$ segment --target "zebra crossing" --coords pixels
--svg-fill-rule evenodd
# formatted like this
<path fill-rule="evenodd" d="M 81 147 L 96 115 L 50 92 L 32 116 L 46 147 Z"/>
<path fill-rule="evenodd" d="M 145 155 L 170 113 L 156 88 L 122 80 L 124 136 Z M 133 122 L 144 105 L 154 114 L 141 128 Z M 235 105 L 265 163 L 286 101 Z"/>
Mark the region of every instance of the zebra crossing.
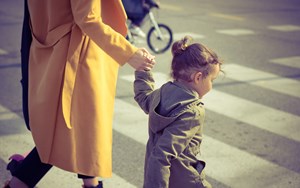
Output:
<path fill-rule="evenodd" d="M 245 96 L 226 91 L 221 88 L 216 88 L 203 98 L 208 115 L 204 131 L 204 139 L 201 147 L 203 158 L 207 163 L 206 173 L 209 178 L 221 184 L 216 188 L 300 188 L 300 110 L 293 110 L 296 105 L 292 105 L 291 110 L 280 108 L 276 104 L 264 103 Z M 144 148 L 148 138 L 147 127 L 147 117 L 132 99 L 132 95 L 117 97 L 115 102 L 114 131 L 114 140 L 120 140 L 114 150 L 127 150 L 123 153 L 132 152 L 141 160 L 128 163 L 135 166 L 126 170 L 126 160 L 120 168 L 125 168 L 122 172 L 115 167 L 112 179 L 104 179 L 104 188 L 140 188 L 143 174 L 132 169 L 143 164 L 144 152 L 136 149 Z M 258 88 L 264 91 L 289 100 L 289 96 L 295 101 L 300 98 L 300 81 L 292 78 L 282 77 L 271 73 L 266 70 L 260 70 L 233 63 L 224 65 L 226 78 L 230 79 L 229 83 L 236 83 L 243 84 L 250 88 Z M 0 186 L 11 176 L 5 169 L 9 156 L 16 152 L 25 153 L 32 148 L 34 144 L 29 131 L 25 127 L 24 121 L 19 115 L 0 104 Z M 274 25 L 282 20 L 267 23 L 271 25 L 263 25 L 256 28 L 249 25 L 234 24 L 233 28 L 222 25 L 218 28 L 214 28 L 206 34 L 193 32 L 183 24 L 180 28 L 176 25 L 177 29 L 181 30 L 186 28 L 189 32 L 173 33 L 174 40 L 182 39 L 184 35 L 189 35 L 196 39 L 203 39 L 212 34 L 217 36 L 234 38 L 260 35 L 266 31 L 278 34 L 288 35 L 292 32 L 300 32 L 300 25 L 283 24 Z M 81 182 L 74 174 L 53 168 L 38 185 L 39 188 L 50 188 L 57 187 L 61 188 L 80 187 Z M 266 62 L 283 68 L 287 67 L 300 70 L 300 54 L 286 57 L 277 57 Z M 209 12 L 207 21 L 212 17 L 219 19 L 241 22 L 246 20 L 247 12 L 237 16 L 210 11 L 210 7 L 206 7 Z M 166 4 L 161 3 L 162 10 L 182 12 L 187 10 L 173 2 Z M 157 88 L 170 78 L 163 72 L 154 72 Z M 132 90 L 131 84 L 134 78 L 132 74 L 119 76 L 119 82 L 126 83 L 127 90 Z M 0 57 L 9 57 L 10 50 L 0 48 Z M 12 18 L 3 13 L 6 22 L 18 20 L 21 24 L 21 19 Z M 118 161 L 113 161 L 115 166 L 126 157 L 120 155 L 114 157 Z M 138 38 L 136 44 L 146 46 L 146 39 Z M 217 130 L 226 128 L 233 134 L 227 135 Z M 225 120 L 222 122 L 212 122 L 215 115 Z M 295 10 L 282 7 L 282 13 L 286 10 Z M 211 124 L 218 125 L 219 127 L 210 128 Z M 123 139 L 128 139 L 131 141 L 122 143 Z M 258 150 L 266 150 L 263 152 L 255 152 Z M 202 17 L 207 16 L 201 12 Z M 207 27 L 211 25 L 204 23 Z"/>
<path fill-rule="evenodd" d="M 278 187 L 291 188 L 300 188 L 300 159 L 296 158 L 288 158 L 300 152 L 300 116 L 262 104 L 216 89 L 212 91 L 205 97 L 204 102 L 207 110 L 223 116 L 228 119 L 234 120 L 261 131 L 263 136 L 266 132 L 280 140 L 288 140 L 288 143 L 295 143 L 292 148 L 296 149 L 295 154 L 284 153 L 278 154 L 271 159 L 278 158 L 278 160 L 271 160 L 265 156 L 256 154 L 220 140 L 212 135 L 207 135 L 204 128 L 204 137 L 202 148 L 203 157 L 207 164 L 206 172 L 207 176 L 221 183 L 227 188 L 251 188 L 255 187 L 274 188 Z M 12 153 L 19 152 L 24 153 L 31 149 L 34 145 L 30 133 L 26 129 L 22 118 L 5 107 L 0 105 L 0 128 L 2 135 L 0 135 L 0 186 L 9 176 L 8 172 L 4 169 L 9 157 Z M 300 100 L 300 82 L 294 79 L 279 76 L 271 73 L 232 63 L 224 66 L 226 77 L 235 81 L 243 83 L 247 85 L 265 89 L 271 92 L 275 92 L 280 95 L 289 96 Z M 116 98 L 115 105 L 115 115 L 113 128 L 115 132 L 131 139 L 135 142 L 145 146 L 148 138 L 147 117 L 139 107 L 134 103 L 129 102 L 120 98 Z M 78 187 L 81 183 L 74 174 L 55 168 L 37 185 L 42 188 L 53 187 L 65 188 L 70 187 Z M 142 185 L 126 178 L 117 171 L 114 171 L 112 179 L 104 179 L 104 186 L 112 188 L 136 188 Z M 215 30 L 215 33 L 226 36 L 227 35 L 236 37 L 241 36 L 257 34 L 257 31 L 243 28 L 229 28 L 225 29 Z M 277 65 L 300 69 L 300 56 L 285 57 L 272 59 L 269 62 Z M 300 25 L 271 25 L 264 28 L 281 33 L 300 31 Z M 207 36 L 198 33 L 188 32 L 182 33 L 174 33 L 174 40 L 180 40 L 184 35 L 189 35 L 196 39 L 202 39 Z M 156 81 L 156 87 L 160 86 L 168 80 L 168 75 L 161 72 L 154 72 L 154 76 Z M 129 83 L 133 82 L 134 76 L 132 75 L 120 75 L 120 80 Z M 226 17 L 233 20 L 243 20 L 243 18 L 213 13 L 212 16 L 217 17 Z M 143 174 L 138 174 L 131 172 L 127 172 L 132 176 L 137 176 L 142 178 Z M 5 55 L 9 53 L 5 50 L 0 48 L 0 55 Z M 169 6 L 169 9 L 181 11 L 180 7 L 175 7 Z M 147 41 L 138 38 L 137 43 L 143 44 Z M 13 126 L 14 134 L 7 133 Z M 130 146 L 121 146 L 130 149 Z M 208 121 L 206 126 L 210 126 Z M 141 154 L 140 158 L 144 158 Z"/>
<path fill-rule="evenodd" d="M 276 187 L 299 188 L 300 182 L 300 160 L 292 159 L 296 168 L 288 168 L 278 162 L 274 162 L 221 141 L 210 135 L 205 135 L 202 147 L 203 158 L 207 163 L 207 167 L 206 172 L 208 176 L 222 183 L 227 187 L 238 188 L 262 187 L 271 188 Z M 210 92 L 204 99 L 207 110 L 244 123 L 250 126 L 273 133 L 273 135 L 287 139 L 299 144 L 300 140 L 300 116 L 280 110 L 261 104 L 215 89 Z M 236 81 L 262 88 L 284 95 L 300 98 L 300 82 L 296 80 L 285 78 L 272 74 L 236 64 L 227 64 L 224 68 L 226 73 L 226 77 Z M 138 143 L 145 146 L 148 137 L 147 128 L 147 117 L 139 107 L 135 103 L 131 103 L 120 98 L 116 98 L 115 105 L 114 131 L 126 136 Z M 23 121 L 19 116 L 8 109 L 0 105 L 0 120 L 1 128 L 11 126 L 18 126 L 20 134 L 6 135 L 1 135 L 0 143 L 1 147 L 0 154 L 0 158 L 7 163 L 9 155 L 16 152 L 25 152 L 31 149 L 33 144 L 30 134 L 25 128 Z M 64 187 L 77 186 L 81 183 L 74 174 L 68 173 L 56 168 L 55 168 L 39 183 L 38 187 Z M 106 186 L 115 188 L 119 187 L 132 188 L 140 187 L 134 182 L 130 182 L 115 172 L 112 178 L 104 180 Z M 157 89 L 170 78 L 166 73 L 158 72 L 154 72 L 154 76 Z M 298 65 L 290 62 L 299 60 L 299 57 L 291 57 L 291 59 L 285 58 L 270 60 L 270 62 L 293 67 Z M 125 82 L 132 83 L 134 78 L 133 74 L 128 75 L 120 75 L 120 80 Z M 0 177 L 0 183 L 4 182 L 9 176 L 3 169 L 0 169 L 5 175 Z M 291 160 L 287 158 L 282 160 Z M 143 177 L 140 173 L 138 176 Z"/>
<path fill-rule="evenodd" d="M 297 188 L 300 184 L 300 176 L 299 172 L 292 171 L 277 164 L 222 142 L 210 136 L 205 135 L 202 147 L 203 158 L 207 162 L 208 166 L 206 170 L 208 176 L 213 178 L 232 188 L 239 187 L 286 187 Z M 205 97 L 206 109 L 222 114 L 227 117 L 246 122 L 247 124 L 264 129 L 273 133 L 295 141 L 300 143 L 300 131 L 299 127 L 300 117 L 283 111 L 278 110 L 225 93 L 217 90 L 214 90 Z M 114 131 L 126 136 L 141 144 L 145 145 L 148 137 L 147 128 L 147 117 L 137 105 L 129 103 L 121 99 L 117 98 L 115 104 Z M 33 143 L 29 132 L 25 130 L 24 122 L 19 116 L 2 106 L 0 106 L 0 116 L 1 126 L 16 125 L 24 128 L 18 135 L 2 135 L 0 141 L 1 148 L 0 153 L 2 160 L 7 162 L 9 155 L 17 151 L 25 152 L 32 148 Z M 235 64 L 230 64 L 226 66 L 227 76 L 232 79 L 266 88 L 271 90 L 276 82 L 287 78 L 283 78 L 264 72 L 251 69 Z M 41 181 L 38 187 L 64 187 L 77 186 L 81 183 L 74 174 L 68 174 L 61 170 L 55 168 Z M 111 179 L 104 179 L 106 187 L 118 187 L 133 188 L 137 186 L 120 177 L 116 171 Z M 299 90 L 300 82 L 290 79 L 285 81 L 285 85 L 283 89 L 275 91 L 285 95 L 289 94 L 299 98 Z M 158 72 L 154 72 L 154 76 L 156 81 L 157 88 L 168 80 L 168 76 L 164 73 Z M 123 75 L 119 78 L 127 82 L 132 82 L 134 78 L 133 75 Z M 263 80 L 268 78 L 277 78 L 265 84 L 257 84 L 258 80 Z M 8 175 L 0 177 L 1 182 L 4 182 L 3 177 L 8 177 Z M 13 142 L 14 147 L 10 147 Z M 293 88 L 299 89 L 294 91 Z"/>

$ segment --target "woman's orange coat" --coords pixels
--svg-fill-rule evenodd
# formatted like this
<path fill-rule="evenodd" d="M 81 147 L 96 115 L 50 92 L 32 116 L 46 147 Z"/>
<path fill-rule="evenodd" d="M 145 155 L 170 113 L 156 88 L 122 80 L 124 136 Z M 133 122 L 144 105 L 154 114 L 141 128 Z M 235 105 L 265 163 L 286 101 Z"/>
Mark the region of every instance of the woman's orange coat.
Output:
<path fill-rule="evenodd" d="M 30 51 L 29 70 L 29 107 L 30 125 L 35 144 L 42 161 L 72 172 L 93 176 L 110 177 L 112 173 L 112 129 L 113 111 L 117 77 L 119 66 L 125 64 L 130 57 L 136 52 L 137 48 L 131 45 L 124 37 L 126 33 L 126 16 L 120 0 L 29 0 L 28 2 L 31 19 L 31 24 L 33 39 Z"/>

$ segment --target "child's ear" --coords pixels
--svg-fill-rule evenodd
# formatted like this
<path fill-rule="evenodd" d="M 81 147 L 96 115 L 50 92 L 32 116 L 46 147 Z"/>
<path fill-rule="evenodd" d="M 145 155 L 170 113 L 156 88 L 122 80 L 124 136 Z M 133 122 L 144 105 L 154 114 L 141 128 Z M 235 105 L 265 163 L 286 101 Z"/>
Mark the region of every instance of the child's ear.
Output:
<path fill-rule="evenodd" d="M 194 76 L 194 82 L 198 84 L 202 79 L 202 73 L 200 72 L 196 72 Z"/>

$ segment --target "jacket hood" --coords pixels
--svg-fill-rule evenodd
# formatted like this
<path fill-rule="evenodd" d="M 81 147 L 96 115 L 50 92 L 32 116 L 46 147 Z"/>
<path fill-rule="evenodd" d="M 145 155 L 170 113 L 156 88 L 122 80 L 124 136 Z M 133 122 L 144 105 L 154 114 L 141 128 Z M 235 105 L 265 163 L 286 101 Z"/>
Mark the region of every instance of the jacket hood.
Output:
<path fill-rule="evenodd" d="M 153 98 L 155 98 L 154 104 L 152 108 L 149 113 L 149 125 L 151 130 L 155 133 L 159 132 L 165 128 L 174 121 L 188 108 L 193 105 L 203 104 L 199 98 L 198 93 L 188 88 L 182 84 L 176 81 L 173 82 L 169 82 L 165 84 L 161 87 L 159 92 L 157 92 L 157 96 Z"/>

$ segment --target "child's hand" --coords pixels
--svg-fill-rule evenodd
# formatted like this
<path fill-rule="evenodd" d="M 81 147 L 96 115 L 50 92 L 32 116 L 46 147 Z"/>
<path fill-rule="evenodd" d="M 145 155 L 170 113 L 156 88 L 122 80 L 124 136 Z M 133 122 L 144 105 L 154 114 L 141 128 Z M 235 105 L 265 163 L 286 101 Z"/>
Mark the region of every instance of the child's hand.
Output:
<path fill-rule="evenodd" d="M 141 48 L 129 59 L 128 63 L 134 68 L 139 71 L 147 71 L 151 70 L 154 66 L 156 62 L 155 63 L 155 59 L 154 61 L 155 56 L 151 55 L 145 48 Z"/>

